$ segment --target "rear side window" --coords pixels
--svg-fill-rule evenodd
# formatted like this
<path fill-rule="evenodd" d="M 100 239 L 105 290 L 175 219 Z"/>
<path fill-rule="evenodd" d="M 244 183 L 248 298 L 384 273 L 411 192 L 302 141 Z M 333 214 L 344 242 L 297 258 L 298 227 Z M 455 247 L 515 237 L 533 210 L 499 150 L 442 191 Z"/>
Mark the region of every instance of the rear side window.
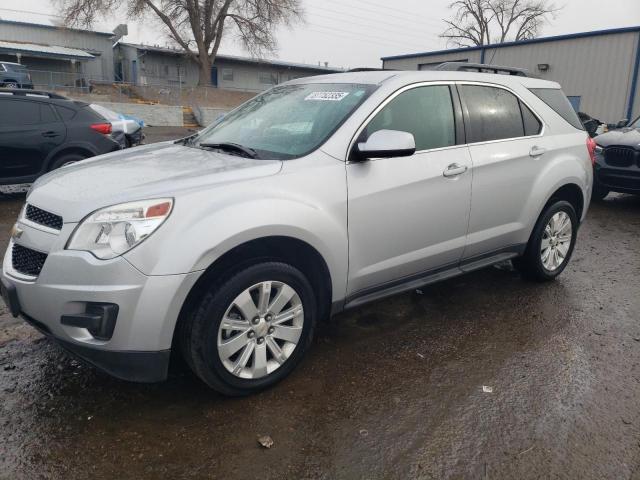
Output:
<path fill-rule="evenodd" d="M 533 93 L 563 118 L 576 129 L 585 130 L 577 114 L 563 91 L 559 89 L 552 89 L 548 88 L 540 89 L 531 88 L 530 91 Z"/>
<path fill-rule="evenodd" d="M 473 143 L 521 137 L 525 136 L 525 129 L 519 99 L 511 93 L 503 89 L 488 86 L 466 85 L 461 85 L 460 89 L 469 115 L 469 125 L 467 125 L 467 143 Z"/>
<path fill-rule="evenodd" d="M 539 120 L 533 113 L 524 103 L 520 102 L 520 106 L 522 114 L 525 136 L 531 136 L 539 134 L 542 128 L 542 126 Z"/>
<path fill-rule="evenodd" d="M 377 131 L 385 129 L 404 131 L 414 135 L 417 151 L 439 148 L 455 145 L 455 119 L 450 90 L 448 86 L 426 86 L 411 89 L 400 94 L 392 100 L 371 120 L 366 129 L 366 137 Z"/>
<path fill-rule="evenodd" d="M 55 108 L 58 113 L 65 122 L 74 118 L 77 112 L 73 109 L 57 105 L 56 104 Z"/>
<path fill-rule="evenodd" d="M 2 99 L 0 102 L 0 110 L 3 112 L 0 116 L 0 125 L 9 125 L 13 126 L 28 125 L 37 125 L 37 124 L 54 122 L 58 121 L 48 105 L 36 102 L 11 99 Z"/>

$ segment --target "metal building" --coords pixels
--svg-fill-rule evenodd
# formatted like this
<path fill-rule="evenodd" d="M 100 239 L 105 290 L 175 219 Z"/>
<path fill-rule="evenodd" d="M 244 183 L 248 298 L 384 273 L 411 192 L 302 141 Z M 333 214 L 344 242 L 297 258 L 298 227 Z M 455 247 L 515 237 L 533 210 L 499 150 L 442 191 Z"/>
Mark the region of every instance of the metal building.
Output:
<path fill-rule="evenodd" d="M 115 71 L 118 80 L 139 85 L 159 85 L 192 87 L 198 84 L 199 68 L 196 62 L 181 49 L 167 48 L 118 42 L 114 47 Z M 319 65 L 311 65 L 218 54 L 211 70 L 211 85 L 218 88 L 251 92 L 259 92 L 280 83 L 296 78 L 307 76 L 338 72 L 339 70 Z"/>
<path fill-rule="evenodd" d="M 3 10 L 0 14 L 0 60 L 22 63 L 28 68 L 36 85 L 61 85 L 72 84 L 87 78 L 102 78 L 113 79 L 114 73 L 112 32 L 82 30 L 64 27 L 49 19 L 43 20 L 37 23 L 22 20 L 17 12 L 13 13 Z"/>
<path fill-rule="evenodd" d="M 383 57 L 383 69 L 414 70 L 430 69 L 443 62 L 455 61 L 499 65 L 525 68 L 538 77 L 559 82 L 575 108 L 603 121 L 614 123 L 623 118 L 632 119 L 640 115 L 640 95 L 638 88 L 640 69 L 640 27 L 634 27 L 596 31 L 474 47 Z"/>

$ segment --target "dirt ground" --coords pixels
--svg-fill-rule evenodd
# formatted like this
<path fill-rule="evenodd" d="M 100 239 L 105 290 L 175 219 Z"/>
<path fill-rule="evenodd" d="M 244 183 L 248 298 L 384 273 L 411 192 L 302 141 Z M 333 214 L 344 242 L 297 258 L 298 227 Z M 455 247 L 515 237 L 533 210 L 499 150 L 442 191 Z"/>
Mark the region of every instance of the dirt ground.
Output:
<path fill-rule="evenodd" d="M 208 390 L 190 374 L 176 369 L 165 384 L 141 385 L 117 381 L 73 359 L 20 320 L 11 318 L 0 305 L 0 479 L 274 478 L 345 479 L 519 478 L 602 479 L 640 479 L 640 197 L 615 196 L 592 206 L 579 238 L 572 262 L 556 283 L 529 284 L 507 268 L 490 268 L 351 311 L 322 326 L 307 358 L 291 376 L 269 391 L 244 399 L 227 399 Z M 0 199 L 0 247 L 4 252 L 9 230 L 25 198 Z M 269 434 L 275 443 L 271 449 L 261 448 L 256 439 Z"/>

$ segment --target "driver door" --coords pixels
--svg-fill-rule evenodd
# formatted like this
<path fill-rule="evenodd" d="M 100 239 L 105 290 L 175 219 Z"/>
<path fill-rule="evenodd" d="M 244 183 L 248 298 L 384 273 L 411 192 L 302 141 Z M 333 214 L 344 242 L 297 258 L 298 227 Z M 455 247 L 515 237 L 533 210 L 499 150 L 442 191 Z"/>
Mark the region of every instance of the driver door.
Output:
<path fill-rule="evenodd" d="M 417 151 L 413 156 L 378 159 L 347 163 L 348 200 L 349 257 L 348 301 L 407 283 L 438 271 L 457 267 L 464 249 L 470 213 L 472 165 L 468 147 L 463 144 L 462 117 L 455 87 L 448 85 L 422 85 L 398 92 L 382 106 L 360 134 L 358 141 L 365 141 L 373 132 L 384 129 L 403 131 L 413 133 Z"/>

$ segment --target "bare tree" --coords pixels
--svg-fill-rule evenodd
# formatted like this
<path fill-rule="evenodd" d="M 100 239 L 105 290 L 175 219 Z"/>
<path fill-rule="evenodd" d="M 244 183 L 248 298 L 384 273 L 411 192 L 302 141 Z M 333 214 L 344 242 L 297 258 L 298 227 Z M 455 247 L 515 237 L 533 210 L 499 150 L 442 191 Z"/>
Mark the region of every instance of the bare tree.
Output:
<path fill-rule="evenodd" d="M 210 85 L 210 72 L 224 34 L 234 34 L 252 55 L 259 55 L 276 50 L 275 29 L 281 24 L 289 25 L 295 21 L 302 20 L 302 9 L 299 0 L 57 0 L 61 7 L 67 24 L 77 26 L 91 26 L 97 16 L 109 14 L 122 7 L 127 7 L 129 18 L 138 18 L 148 12 L 158 18 L 166 28 L 169 37 L 199 64 L 199 85 Z"/>
<path fill-rule="evenodd" d="M 560 9 L 548 0 L 455 0 L 448 7 L 455 12 L 452 20 L 444 20 L 448 28 L 439 36 L 447 39 L 449 43 L 460 47 L 486 45 L 492 43 L 502 43 L 506 41 L 518 41 L 537 37 L 545 23 L 555 16 Z"/>

